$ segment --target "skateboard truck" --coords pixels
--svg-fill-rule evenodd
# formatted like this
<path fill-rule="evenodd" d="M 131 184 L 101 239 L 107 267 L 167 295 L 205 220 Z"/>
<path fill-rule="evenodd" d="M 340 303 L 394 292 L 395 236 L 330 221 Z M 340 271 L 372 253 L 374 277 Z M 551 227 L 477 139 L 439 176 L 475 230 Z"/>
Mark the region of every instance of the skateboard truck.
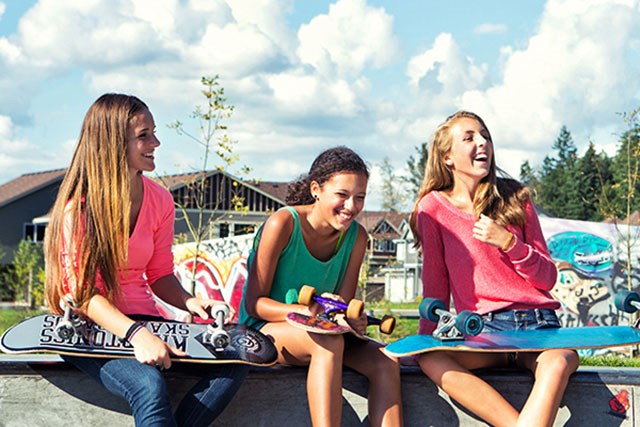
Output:
<path fill-rule="evenodd" d="M 54 329 L 55 333 L 60 339 L 67 340 L 71 338 L 80 331 L 83 321 L 75 312 L 76 306 L 72 296 L 67 293 L 60 301 L 60 306 L 64 311 L 63 317 Z"/>
<path fill-rule="evenodd" d="M 224 328 L 224 322 L 229 314 L 229 307 L 225 304 L 219 304 L 211 308 L 211 314 L 214 321 L 208 325 L 203 339 L 210 344 L 215 351 L 222 351 L 230 344 L 231 340 L 230 336 Z"/>
<path fill-rule="evenodd" d="M 484 322 L 482 318 L 479 314 L 466 310 L 461 311 L 457 316 L 446 310 L 446 306 L 442 301 L 432 298 L 425 298 L 421 303 L 419 309 L 420 315 L 425 319 L 433 322 L 437 322 L 436 328 L 432 334 L 434 338 L 441 340 L 460 340 L 467 336 L 474 336 L 479 334 L 482 330 L 484 326 Z"/>
<path fill-rule="evenodd" d="M 316 295 L 316 291 L 314 287 L 306 285 L 302 285 L 299 294 L 293 289 L 288 290 L 286 298 L 288 304 L 297 301 L 300 305 L 310 306 L 314 301 L 323 307 L 324 312 L 315 316 L 320 319 L 335 322 L 335 315 L 339 313 L 344 313 L 346 318 L 354 320 L 359 318 L 364 310 L 364 304 L 361 300 L 352 299 L 348 304 L 340 301 Z M 381 320 L 367 314 L 367 325 L 377 325 L 382 333 L 387 334 L 391 334 L 395 327 L 395 318 L 386 314 Z"/>

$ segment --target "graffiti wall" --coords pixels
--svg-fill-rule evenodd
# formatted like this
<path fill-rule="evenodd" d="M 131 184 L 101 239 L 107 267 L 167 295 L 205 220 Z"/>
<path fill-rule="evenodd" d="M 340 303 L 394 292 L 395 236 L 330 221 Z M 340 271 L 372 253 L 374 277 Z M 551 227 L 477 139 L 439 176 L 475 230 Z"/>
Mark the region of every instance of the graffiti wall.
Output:
<path fill-rule="evenodd" d="M 632 290 L 637 291 L 640 277 L 640 228 L 621 225 L 556 219 L 540 217 L 540 222 L 552 257 L 558 268 L 558 278 L 552 294 L 563 305 L 558 314 L 563 326 L 590 326 L 628 324 L 629 315 L 616 309 L 613 298 L 619 290 L 627 289 L 628 283 L 626 263 L 631 254 Z M 626 247 L 630 244 L 630 252 Z"/>
<path fill-rule="evenodd" d="M 227 302 L 236 311 L 232 321 L 236 321 L 241 300 L 243 288 L 247 277 L 247 270 L 246 261 L 253 242 L 253 234 L 204 241 L 201 245 L 197 264 L 194 273 L 195 251 L 195 244 L 190 243 L 175 245 L 173 249 L 176 267 L 175 272 L 185 289 L 194 294 L 203 297 Z M 187 313 L 158 301 L 159 307 L 166 316 L 185 321 Z"/>

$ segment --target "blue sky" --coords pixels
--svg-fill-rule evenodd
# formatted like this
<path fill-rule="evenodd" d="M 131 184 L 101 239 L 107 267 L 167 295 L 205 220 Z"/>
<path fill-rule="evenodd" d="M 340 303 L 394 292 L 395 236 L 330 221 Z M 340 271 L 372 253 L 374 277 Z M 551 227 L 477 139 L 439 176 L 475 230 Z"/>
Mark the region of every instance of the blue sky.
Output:
<path fill-rule="evenodd" d="M 158 174 L 193 171 L 200 164 L 201 148 L 165 126 L 178 119 L 191 127 L 190 113 L 200 101 L 199 82 L 201 76 L 218 74 L 235 113 L 227 123 L 241 162 L 253 168 L 252 177 L 286 182 L 305 172 L 316 155 L 324 148 L 344 144 L 358 151 L 373 168 L 367 207 L 374 210 L 379 202 L 378 167 L 386 157 L 402 175 L 407 159 L 421 142 L 429 139 L 436 126 L 457 109 L 469 109 L 483 116 L 493 135 L 498 165 L 516 177 L 525 158 L 536 167 L 548 153 L 563 124 L 567 126 L 581 151 L 591 141 L 611 155 L 625 126 L 618 113 L 640 107 L 640 11 L 639 0 L 418 1 L 346 0 L 329 1 L 277 0 L 85 0 L 0 0 L 0 184 L 25 173 L 67 166 L 87 107 L 103 92 L 134 93 L 147 102 L 156 120 L 161 146 L 157 154 Z"/>

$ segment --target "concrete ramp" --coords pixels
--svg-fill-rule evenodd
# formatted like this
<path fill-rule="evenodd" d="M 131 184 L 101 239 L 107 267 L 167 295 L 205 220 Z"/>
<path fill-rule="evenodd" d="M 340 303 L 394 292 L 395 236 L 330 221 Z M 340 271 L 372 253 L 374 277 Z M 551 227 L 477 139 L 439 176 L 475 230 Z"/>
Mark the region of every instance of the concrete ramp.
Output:
<path fill-rule="evenodd" d="M 49 427 L 74 425 L 98 427 L 133 426 L 128 405 L 122 400 L 111 395 L 82 373 L 54 356 L 1 356 L 0 361 L 0 427 L 44 426 Z M 306 370 L 300 367 L 253 368 L 236 397 L 214 425 L 219 426 L 310 426 L 306 396 Z M 638 419 L 637 401 L 640 391 L 640 369 L 593 368 L 581 368 L 571 379 L 555 426 L 635 426 Z M 453 402 L 415 367 L 404 367 L 402 373 L 405 426 L 475 426 L 486 425 Z M 367 426 L 367 380 L 350 370 L 344 373 L 343 396 L 343 426 Z M 502 393 L 517 407 L 521 407 L 528 396 L 532 383 L 532 376 L 525 372 L 505 370 L 496 370 L 480 374 Z M 199 369 L 207 369 L 205 365 L 191 364 L 166 371 L 167 381 L 177 404 L 183 393 L 196 381 Z"/>

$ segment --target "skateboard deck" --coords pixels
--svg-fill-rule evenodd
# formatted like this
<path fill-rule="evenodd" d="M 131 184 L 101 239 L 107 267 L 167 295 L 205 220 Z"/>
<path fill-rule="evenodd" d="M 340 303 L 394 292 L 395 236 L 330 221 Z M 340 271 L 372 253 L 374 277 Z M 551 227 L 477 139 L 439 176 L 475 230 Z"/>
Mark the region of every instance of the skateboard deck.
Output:
<path fill-rule="evenodd" d="M 311 306 L 314 302 L 322 306 L 324 312 L 315 316 L 310 316 L 294 312 L 288 313 L 286 320 L 289 324 L 313 333 L 338 335 L 337 334 L 351 333 L 359 339 L 377 341 L 366 335 L 360 333 L 348 326 L 337 323 L 336 319 L 336 315 L 341 314 L 350 319 L 356 319 L 362 315 L 364 308 L 364 302 L 355 299 L 348 303 L 316 295 L 315 288 L 307 285 L 303 285 L 299 292 L 294 289 L 290 289 L 287 293 L 287 299 L 288 303 L 292 303 L 297 302 L 302 305 Z M 386 316 L 382 319 L 367 315 L 367 319 L 368 325 L 377 325 L 382 333 L 390 334 L 395 326 L 395 319 L 390 316 Z"/>
<path fill-rule="evenodd" d="M 333 321 L 327 320 L 317 316 L 310 316 L 293 312 L 287 314 L 287 318 L 286 321 L 293 326 L 315 333 L 331 335 L 336 335 L 348 333 L 351 333 L 362 339 L 369 338 L 356 332 L 355 330 L 345 325 L 341 325 Z"/>
<path fill-rule="evenodd" d="M 449 351 L 484 352 L 538 352 L 550 349 L 572 349 L 605 348 L 640 344 L 640 329 L 628 326 L 598 326 L 594 327 L 583 327 L 494 332 L 484 332 L 474 336 L 466 336 L 462 339 L 450 340 L 442 340 L 429 335 L 414 335 L 403 338 L 387 345 L 384 350 L 387 354 L 397 357 L 411 356 L 427 352 L 444 350 Z"/>
<path fill-rule="evenodd" d="M 171 345 L 187 353 L 189 357 L 171 357 L 174 361 L 204 363 L 236 363 L 260 366 L 269 366 L 275 364 L 277 357 L 277 352 L 272 342 L 262 333 L 238 324 L 225 325 L 223 329 L 228 335 L 228 343 L 223 347 L 215 347 L 207 336 L 209 325 L 164 321 L 145 321 L 143 325 L 155 335 Z M 77 332 L 65 339 L 59 337 L 55 329 L 63 319 L 61 315 L 45 314 L 26 319 L 8 329 L 0 338 L 0 349 L 7 353 L 27 353 L 48 352 L 78 356 L 105 357 L 111 358 L 134 357 L 134 350 L 132 346 L 91 321 L 83 321 Z"/>

